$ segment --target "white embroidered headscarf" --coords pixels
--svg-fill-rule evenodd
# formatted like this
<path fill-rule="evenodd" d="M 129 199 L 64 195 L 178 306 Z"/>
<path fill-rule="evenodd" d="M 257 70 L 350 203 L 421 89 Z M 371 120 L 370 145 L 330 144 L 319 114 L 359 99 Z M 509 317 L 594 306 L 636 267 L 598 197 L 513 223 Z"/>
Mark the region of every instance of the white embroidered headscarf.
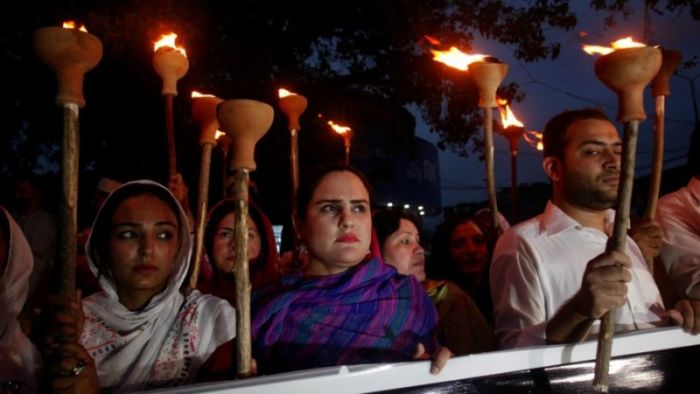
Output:
<path fill-rule="evenodd" d="M 85 326 L 80 341 L 95 360 L 100 386 L 107 391 L 120 392 L 186 384 L 192 382 L 199 368 L 220 345 L 235 337 L 235 311 L 229 303 L 221 299 L 193 291 L 185 298 L 179 290 L 187 275 L 192 246 L 192 242 L 186 215 L 175 198 L 168 189 L 153 181 L 143 180 L 126 183 L 112 193 L 98 213 L 86 246 L 86 253 L 91 270 L 98 276 L 102 291 L 92 295 L 84 300 Z M 104 220 L 113 220 L 104 212 L 113 212 L 126 198 L 143 194 L 144 190 L 163 198 L 169 198 L 177 208 L 180 244 L 166 288 L 154 296 L 142 310 L 131 311 L 119 302 L 116 286 L 111 275 L 105 275 L 107 262 L 99 255 L 98 246 L 103 240 L 95 238 L 108 236 L 96 233 Z M 133 194 L 135 188 L 142 190 L 137 194 Z"/>
<path fill-rule="evenodd" d="M 4 271 L 0 272 L 0 384 L 5 385 L 12 381 L 21 392 L 38 392 L 39 372 L 42 366 L 41 357 L 33 343 L 23 333 L 17 319 L 26 301 L 29 284 L 29 277 L 33 268 L 33 255 L 27 240 L 18 225 L 4 208 L 0 206 L 0 215 L 4 216 L 8 226 L 7 249 L 7 259 Z"/>

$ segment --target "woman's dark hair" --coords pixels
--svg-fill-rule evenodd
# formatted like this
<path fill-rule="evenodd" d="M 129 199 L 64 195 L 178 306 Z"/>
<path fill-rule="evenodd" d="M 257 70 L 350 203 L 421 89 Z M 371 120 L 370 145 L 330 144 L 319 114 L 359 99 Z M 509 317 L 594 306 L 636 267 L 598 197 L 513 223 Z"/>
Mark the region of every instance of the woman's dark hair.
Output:
<path fill-rule="evenodd" d="M 212 269 L 218 270 L 212 256 L 213 247 L 213 243 L 217 228 L 222 220 L 229 214 L 234 213 L 236 204 L 234 199 L 226 199 L 215 206 L 211 212 L 205 228 L 204 243 L 205 251 L 210 259 Z M 262 247 L 258 261 L 266 261 L 268 251 L 267 246 L 270 241 L 268 237 L 264 220 L 263 220 L 260 208 L 250 200 L 248 213 L 257 226 L 260 237 Z"/>
<path fill-rule="evenodd" d="M 409 211 L 399 210 L 380 209 L 373 214 L 372 223 L 378 239 L 379 247 L 382 248 L 387 237 L 399 229 L 401 219 L 407 220 L 414 224 L 420 235 L 422 230 L 418 218 Z"/>
<path fill-rule="evenodd" d="M 344 164 L 333 164 L 319 167 L 314 170 L 306 177 L 302 176 L 299 187 L 297 197 L 297 213 L 300 219 L 304 218 L 306 214 L 308 206 L 313 196 L 313 194 L 323 178 L 329 173 L 338 171 L 339 172 L 347 171 L 352 173 L 358 177 L 362 182 L 368 193 L 371 203 L 372 197 L 372 189 L 370 184 L 365 175 L 357 169 Z"/>
<path fill-rule="evenodd" d="M 489 262 L 498 235 L 493 234 L 485 224 L 481 214 L 459 214 L 450 218 L 439 225 L 434 235 L 431 250 L 430 258 L 426 265 L 426 273 L 429 278 L 434 279 L 446 279 L 453 280 L 458 276 L 458 272 L 457 268 L 453 262 L 450 252 L 450 243 L 452 235 L 456 228 L 462 224 L 470 221 L 476 224 L 485 236 L 487 243 Z M 490 221 L 490 217 L 486 217 L 486 220 Z M 483 211 L 488 213 L 488 209 Z"/>
<path fill-rule="evenodd" d="M 172 211 L 177 219 L 178 230 L 183 226 L 180 215 L 180 207 L 172 195 L 165 189 L 154 184 L 143 183 L 133 183 L 118 189 L 111 194 L 98 214 L 96 219 L 93 225 L 90 237 L 94 247 L 95 253 L 91 256 L 101 276 L 102 275 L 112 279 L 111 272 L 105 264 L 105 256 L 107 256 L 109 244 L 109 232 L 111 227 L 114 214 L 124 201 L 130 198 L 143 195 L 151 195 L 166 203 Z M 184 240 L 178 239 L 178 245 Z"/>

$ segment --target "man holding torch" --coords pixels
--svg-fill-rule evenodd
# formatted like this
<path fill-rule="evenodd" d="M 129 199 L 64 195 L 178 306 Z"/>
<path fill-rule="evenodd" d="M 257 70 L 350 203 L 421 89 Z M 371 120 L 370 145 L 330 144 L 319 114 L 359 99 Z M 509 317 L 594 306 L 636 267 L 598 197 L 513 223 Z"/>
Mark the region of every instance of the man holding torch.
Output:
<path fill-rule="evenodd" d="M 616 331 L 626 331 L 666 325 L 668 318 L 695 334 L 700 332 L 700 303 L 680 300 L 672 310 L 665 310 L 661 296 L 638 245 L 628 237 L 624 252 L 612 251 L 605 252 L 615 213 L 612 209 L 618 196 L 622 143 L 614 125 L 604 114 L 596 110 L 565 111 L 550 120 L 544 130 L 544 153 L 543 168 L 552 182 L 553 196 L 543 213 L 506 231 L 497 243 L 491 268 L 491 285 L 494 307 L 496 333 L 500 346 L 505 348 L 553 343 L 572 343 L 589 339 L 598 329 L 597 320 L 608 311 L 615 311 Z"/>

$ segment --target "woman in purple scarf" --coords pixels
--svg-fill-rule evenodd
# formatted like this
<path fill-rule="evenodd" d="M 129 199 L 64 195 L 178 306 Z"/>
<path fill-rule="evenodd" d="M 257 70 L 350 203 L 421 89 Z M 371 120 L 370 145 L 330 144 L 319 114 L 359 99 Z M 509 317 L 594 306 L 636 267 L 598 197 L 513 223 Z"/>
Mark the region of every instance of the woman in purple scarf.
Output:
<path fill-rule="evenodd" d="M 394 268 L 386 265 L 376 256 L 369 254 L 372 229 L 369 187 L 361 173 L 347 166 L 336 165 L 322 169 L 300 186 L 295 231 L 309 253 L 303 273 L 282 277 L 281 287 L 262 289 L 253 296 L 253 349 L 260 373 L 271 373 L 336 365 L 404 361 L 420 357 L 425 349 L 435 356 L 431 372 L 437 373 L 449 357 L 448 349 L 440 349 L 436 339 L 437 316 L 433 305 L 415 277 L 399 275 Z"/>

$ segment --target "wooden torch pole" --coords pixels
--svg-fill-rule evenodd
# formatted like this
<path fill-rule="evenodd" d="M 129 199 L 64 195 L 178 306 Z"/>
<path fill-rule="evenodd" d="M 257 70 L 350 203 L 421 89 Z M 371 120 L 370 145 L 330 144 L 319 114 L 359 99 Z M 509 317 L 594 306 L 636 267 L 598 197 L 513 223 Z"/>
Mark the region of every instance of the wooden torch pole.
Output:
<path fill-rule="evenodd" d="M 166 134 L 168 149 L 168 162 L 169 176 L 175 175 L 177 173 L 176 156 L 176 150 L 174 126 L 174 114 L 173 105 L 175 94 L 163 94 L 164 99 L 165 111 Z"/>
<path fill-rule="evenodd" d="M 230 138 L 226 135 L 221 135 L 217 141 L 222 153 L 222 163 L 221 167 L 222 175 L 221 181 L 222 189 L 222 194 L 225 199 L 228 195 L 227 182 L 228 176 L 229 164 L 228 160 L 230 147 L 231 143 Z"/>
<path fill-rule="evenodd" d="M 95 67 L 101 59 L 103 50 L 101 41 L 93 35 L 81 30 L 56 27 L 43 27 L 34 32 L 33 43 L 35 51 L 40 59 L 55 71 L 58 83 L 57 105 L 64 107 L 64 126 L 62 142 L 62 198 L 60 208 L 60 241 L 58 270 L 59 293 L 71 296 L 75 295 L 75 269 L 77 249 L 77 202 L 79 159 L 79 108 L 84 107 L 83 85 L 84 73 Z"/>
<path fill-rule="evenodd" d="M 626 241 L 633 182 L 637 138 L 639 122 L 646 119 L 643 103 L 643 91 L 645 87 L 659 71 L 662 59 L 660 50 L 651 46 L 620 49 L 599 58 L 595 64 L 595 75 L 608 87 L 618 95 L 618 120 L 624 123 L 624 129 L 621 176 L 617 199 L 613 234 L 607 245 L 607 251 L 617 250 L 624 252 Z M 609 310 L 601 320 L 593 382 L 594 388 L 602 392 L 608 392 L 609 366 L 615 322 L 614 318 L 615 310 Z"/>
<path fill-rule="evenodd" d="M 525 130 L 523 126 L 511 125 L 502 129 L 501 133 L 508 139 L 510 148 L 511 170 L 511 222 L 516 224 L 518 215 L 518 170 L 518 145 L 520 140 L 524 134 Z"/>
<path fill-rule="evenodd" d="M 249 173 L 256 168 L 254 157 L 255 144 L 268 130 L 272 124 L 274 113 L 272 107 L 267 104 L 255 100 L 226 100 L 218 106 L 217 117 L 222 129 L 231 138 L 232 150 L 231 167 L 234 171 L 234 196 L 236 208 L 234 214 L 234 235 L 235 239 L 234 264 L 234 274 L 236 294 L 237 330 L 237 344 L 236 351 L 237 373 L 239 377 L 246 377 L 251 375 L 252 355 L 250 303 L 251 284 L 249 276 L 247 219 L 248 215 L 248 195 Z"/>

